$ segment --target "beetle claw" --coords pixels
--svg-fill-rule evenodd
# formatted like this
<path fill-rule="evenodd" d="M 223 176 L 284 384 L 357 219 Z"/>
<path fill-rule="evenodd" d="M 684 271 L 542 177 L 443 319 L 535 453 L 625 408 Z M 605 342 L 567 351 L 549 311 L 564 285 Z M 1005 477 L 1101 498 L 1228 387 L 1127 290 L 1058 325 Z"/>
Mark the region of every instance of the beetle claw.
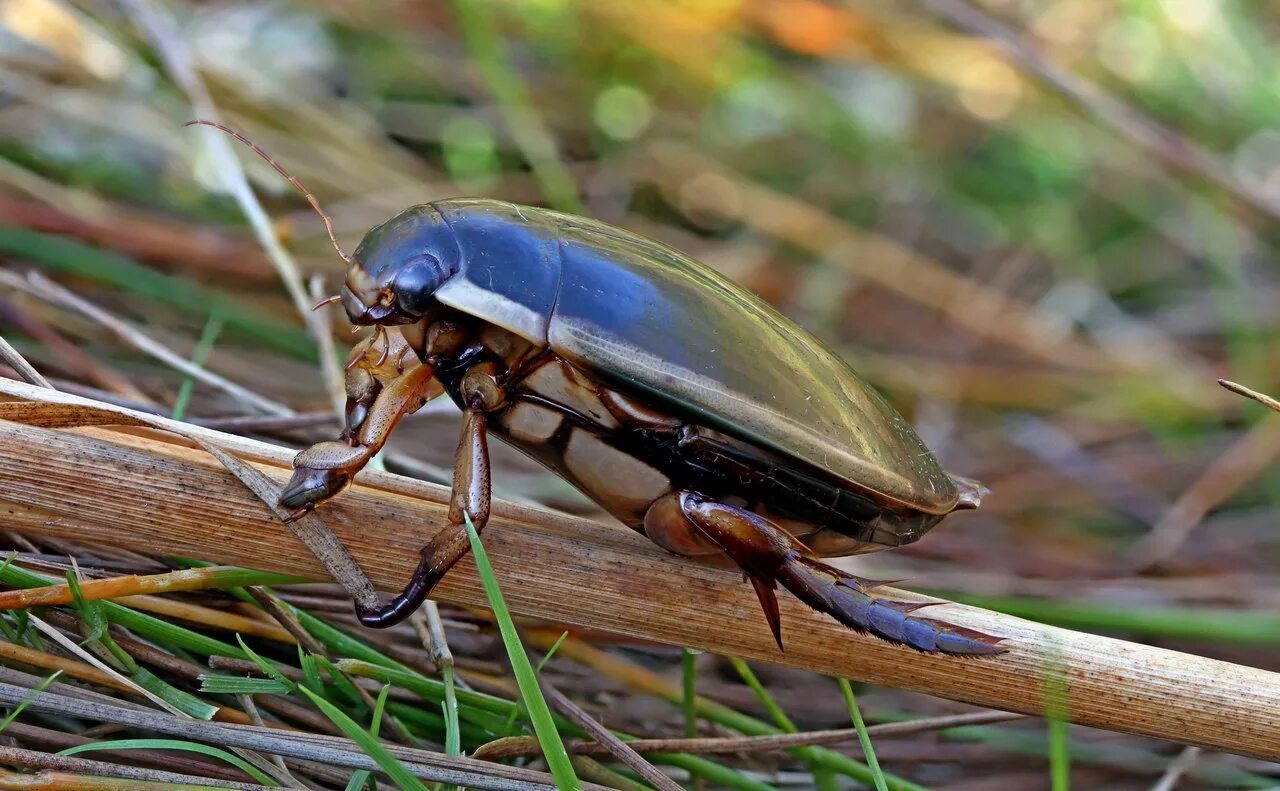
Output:
<path fill-rule="evenodd" d="M 295 510 L 282 519 L 283 524 L 291 524 L 297 521 L 313 510 L 314 510 L 314 504 L 308 503 L 309 504 Z"/>

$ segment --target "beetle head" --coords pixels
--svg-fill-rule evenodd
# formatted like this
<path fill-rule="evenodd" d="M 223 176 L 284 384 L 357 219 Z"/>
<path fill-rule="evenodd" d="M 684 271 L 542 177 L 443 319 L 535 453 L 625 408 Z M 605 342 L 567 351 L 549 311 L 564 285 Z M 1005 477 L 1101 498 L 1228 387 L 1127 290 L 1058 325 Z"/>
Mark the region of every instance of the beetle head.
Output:
<path fill-rule="evenodd" d="M 368 232 L 353 255 L 341 296 L 343 306 L 352 322 L 359 325 L 392 325 L 418 322 L 435 305 L 434 292 L 459 270 L 458 247 L 451 230 L 438 211 L 429 204 L 410 208 Z"/>

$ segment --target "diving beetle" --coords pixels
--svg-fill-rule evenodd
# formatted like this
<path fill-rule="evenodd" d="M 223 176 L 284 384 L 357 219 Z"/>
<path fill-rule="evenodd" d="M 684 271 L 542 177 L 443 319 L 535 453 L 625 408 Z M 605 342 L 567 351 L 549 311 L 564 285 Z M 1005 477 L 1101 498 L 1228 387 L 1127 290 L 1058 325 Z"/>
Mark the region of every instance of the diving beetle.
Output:
<path fill-rule="evenodd" d="M 388 604 L 356 611 L 363 624 L 383 628 L 406 618 L 469 548 L 465 519 L 482 530 L 491 510 L 487 436 L 494 434 L 563 477 L 617 519 L 672 553 L 738 566 L 753 584 L 777 644 L 782 647 L 776 585 L 849 627 L 923 651 L 967 655 L 999 653 L 998 638 L 910 613 L 921 605 L 878 598 L 869 582 L 817 560 L 899 546 L 916 541 L 951 511 L 976 508 L 985 489 L 974 481 L 947 474 L 905 420 L 837 355 L 753 294 L 671 247 L 598 221 L 490 199 L 452 199 L 411 207 L 368 232 L 351 258 L 346 280 L 338 298 L 351 322 L 377 328 L 348 359 L 346 426 L 339 440 L 322 442 L 300 452 L 279 503 L 287 509 L 308 510 L 339 493 L 384 444 L 399 420 L 444 392 L 463 410 L 463 424 L 455 462 L 448 526 L 427 542 L 409 585 Z"/>
<path fill-rule="evenodd" d="M 365 625 L 388 626 L 406 617 L 468 548 L 463 513 L 480 529 L 488 518 L 490 489 L 487 436 L 493 433 L 559 474 L 621 521 L 677 555 L 729 559 L 748 575 L 781 646 L 775 585 L 779 583 L 808 604 L 850 626 L 926 651 L 976 655 L 1000 650 L 987 637 L 908 614 L 913 605 L 873 598 L 866 582 L 815 560 L 914 542 L 950 511 L 978 506 L 981 486 L 947 474 L 901 416 L 824 345 L 747 291 L 665 245 L 592 220 L 494 200 L 444 200 L 410 208 L 367 233 L 352 258 L 340 300 L 352 323 L 386 328 L 355 349 L 347 370 L 347 427 L 341 441 L 321 443 L 301 452 L 280 503 L 288 509 L 309 508 L 336 494 L 384 443 L 399 419 L 443 391 L 465 412 L 455 466 L 449 528 L 429 542 L 409 586 L 387 606 L 358 614 Z"/>

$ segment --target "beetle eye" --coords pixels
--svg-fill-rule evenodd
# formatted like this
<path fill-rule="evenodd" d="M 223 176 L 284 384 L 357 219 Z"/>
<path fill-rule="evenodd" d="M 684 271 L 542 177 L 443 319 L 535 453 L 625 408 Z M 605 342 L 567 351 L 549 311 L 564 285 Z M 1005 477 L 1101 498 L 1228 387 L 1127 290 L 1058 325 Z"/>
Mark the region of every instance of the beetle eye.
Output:
<path fill-rule="evenodd" d="M 426 312 L 429 307 L 435 291 L 451 274 L 434 256 L 423 254 L 409 259 L 401 268 L 394 281 L 393 289 L 397 304 L 402 311 L 414 315 L 420 315 Z"/>

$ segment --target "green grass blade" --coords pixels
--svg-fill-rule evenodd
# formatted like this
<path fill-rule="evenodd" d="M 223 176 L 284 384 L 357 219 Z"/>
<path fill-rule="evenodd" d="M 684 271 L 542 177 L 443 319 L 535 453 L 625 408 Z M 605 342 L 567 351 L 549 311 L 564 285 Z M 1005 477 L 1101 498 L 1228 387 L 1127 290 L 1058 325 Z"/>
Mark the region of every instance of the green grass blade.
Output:
<path fill-rule="evenodd" d="M 407 791 L 426 791 L 426 786 L 409 772 L 377 739 L 333 704 L 303 685 L 297 689 L 312 701 L 314 705 L 366 753 L 398 787 Z"/>
<path fill-rule="evenodd" d="M 694 738 L 697 734 L 697 713 L 695 703 L 697 695 L 696 690 L 696 652 L 686 647 L 682 652 L 682 696 L 681 706 L 683 714 L 684 732 L 686 738 Z"/>
<path fill-rule="evenodd" d="M 546 652 L 535 668 L 536 672 L 541 673 L 545 666 L 554 656 L 560 647 L 569 636 L 569 631 L 566 630 L 559 636 Z"/>
<path fill-rule="evenodd" d="M 478 534 L 468 515 L 466 521 L 469 538 L 479 574 L 512 665 L 522 699 L 549 768 L 561 791 L 570 791 L 581 787 L 556 727 L 549 708 L 541 692 L 538 682 L 499 588 L 494 572 Z"/>
<path fill-rule="evenodd" d="M 247 655 L 234 646 L 185 628 L 136 611 L 114 602 L 102 601 L 100 605 L 108 620 L 161 644 L 178 646 L 195 654 L 224 656 L 247 659 Z M 0 567 L 0 582 L 14 587 L 27 589 L 52 585 L 51 579 L 16 566 Z"/>
<path fill-rule="evenodd" d="M 306 653 L 299 645 L 298 649 L 299 665 L 303 673 L 303 683 L 310 690 L 320 695 L 326 695 L 325 687 L 320 675 L 318 665 L 313 655 Z"/>
<path fill-rule="evenodd" d="M 1070 766 L 1071 760 L 1068 736 L 1068 684 L 1062 660 L 1056 645 L 1050 645 L 1045 672 L 1045 715 L 1049 741 L 1049 759 L 1052 791 L 1068 791 L 1070 783 Z"/>
<path fill-rule="evenodd" d="M 75 746 L 61 751 L 57 755 L 69 756 L 82 753 L 106 750 L 127 750 L 142 749 L 183 751 L 197 753 L 223 761 L 234 766 L 252 777 L 260 784 L 279 788 L 279 783 L 246 761 L 233 754 L 219 748 L 195 742 L 170 739 L 151 739 L 141 738 L 97 742 Z"/>
<path fill-rule="evenodd" d="M 380 691 L 372 713 L 369 731 L 370 735 L 375 738 L 378 736 L 380 727 L 391 686 L 385 684 Z M 359 791 L 368 781 L 372 774 L 369 770 L 359 770 L 352 775 L 346 787 L 346 791 Z"/>
<path fill-rule="evenodd" d="M 218 708 L 170 684 L 152 673 L 145 667 L 136 666 L 129 675 L 131 680 L 136 684 L 185 714 L 191 717 L 204 721 L 210 721 L 217 714 Z"/>
<path fill-rule="evenodd" d="M 224 325 L 224 319 L 216 312 L 209 316 L 194 349 L 190 360 L 191 364 L 197 368 L 202 368 L 212 352 L 218 337 Z M 189 402 L 194 391 L 195 379 L 188 374 L 183 380 L 176 398 L 171 415 L 172 419 L 180 421 L 184 419 Z"/>
<path fill-rule="evenodd" d="M 779 728 L 712 700 L 697 696 L 695 703 L 698 714 L 702 718 L 746 735 L 768 735 L 783 732 Z M 874 782 L 868 766 L 836 751 L 821 747 L 794 747 L 786 752 L 803 759 L 807 762 L 848 776 L 870 787 Z M 924 787 L 905 779 L 886 773 L 885 778 L 891 791 L 925 791 Z M 675 705 L 681 705 L 683 695 L 679 692 L 668 694 L 662 691 L 661 697 Z"/>
<path fill-rule="evenodd" d="M 866 762 L 872 773 L 877 791 L 888 791 L 888 785 L 880 768 L 864 721 L 856 701 L 856 697 L 848 680 L 840 677 L 837 681 L 844 697 L 860 740 Z"/>
<path fill-rule="evenodd" d="M 730 662 L 743 680 L 750 687 L 766 710 L 782 730 L 791 733 L 797 732 L 794 724 L 768 692 L 744 660 L 734 657 L 730 657 Z"/>
<path fill-rule="evenodd" d="M 201 676 L 199 691 L 203 693 L 227 695 L 252 694 L 283 694 L 288 692 L 289 688 L 272 678 L 263 678 L 211 674 Z"/>
<path fill-rule="evenodd" d="M 797 731 L 793 722 L 771 696 L 745 661 L 731 656 L 730 663 L 756 695 L 775 722 L 783 731 L 793 733 Z M 813 774 L 815 786 L 821 791 L 837 791 L 840 787 L 834 771 L 817 762 L 809 760 Z"/>
<path fill-rule="evenodd" d="M 446 739 L 445 746 L 447 755 L 462 755 L 461 744 L 459 714 L 454 673 L 454 667 L 450 664 L 445 664 L 441 671 L 445 692 L 445 698 L 442 705 L 446 729 Z"/>
<path fill-rule="evenodd" d="M 99 641 L 106 633 L 109 624 L 96 602 L 90 602 L 85 599 L 74 571 L 68 570 L 65 575 L 72 597 L 74 605 L 79 612 L 87 628 L 87 632 L 82 643 L 93 643 Z"/>
<path fill-rule="evenodd" d="M 330 679 L 323 692 L 328 698 L 333 699 L 335 695 L 367 709 L 363 699 L 355 685 L 344 675 L 337 668 L 328 658 L 318 655 L 312 655 L 317 669 L 323 672 L 323 677 Z"/>
<path fill-rule="evenodd" d="M 42 692 L 62 674 L 63 670 L 58 670 L 45 678 L 25 696 L 18 703 L 13 709 L 0 723 L 0 733 L 11 724 L 31 702 L 35 700 Z"/>
<path fill-rule="evenodd" d="M 237 633 L 236 637 L 244 656 L 255 663 L 269 677 L 285 687 L 291 692 L 298 692 L 299 686 L 283 674 L 270 662 L 249 648 L 241 636 Z"/>

